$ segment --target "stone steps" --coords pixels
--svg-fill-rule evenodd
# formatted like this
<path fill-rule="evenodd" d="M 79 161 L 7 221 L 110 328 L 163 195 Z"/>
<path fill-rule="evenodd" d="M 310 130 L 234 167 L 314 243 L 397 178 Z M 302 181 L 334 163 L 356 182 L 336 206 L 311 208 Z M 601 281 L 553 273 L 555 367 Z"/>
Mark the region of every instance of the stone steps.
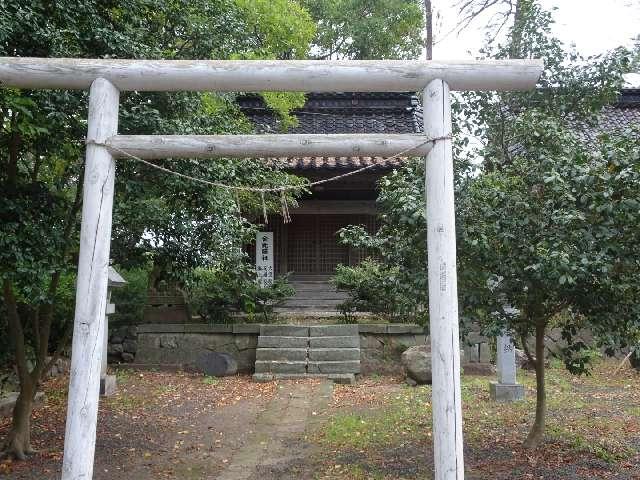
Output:
<path fill-rule="evenodd" d="M 357 325 L 334 325 L 312 326 L 286 325 L 261 325 L 256 353 L 255 374 L 253 378 L 257 381 L 265 381 L 271 378 L 288 378 L 292 375 L 305 376 L 346 376 L 350 378 L 360 372 L 360 339 Z"/>
<path fill-rule="evenodd" d="M 312 311 L 325 312 L 336 311 L 338 306 L 350 297 L 346 292 L 337 291 L 335 287 L 330 284 L 327 277 L 309 275 L 305 276 L 292 277 L 290 281 L 291 286 L 295 289 L 295 295 L 287 299 L 277 309 L 278 312 Z"/>

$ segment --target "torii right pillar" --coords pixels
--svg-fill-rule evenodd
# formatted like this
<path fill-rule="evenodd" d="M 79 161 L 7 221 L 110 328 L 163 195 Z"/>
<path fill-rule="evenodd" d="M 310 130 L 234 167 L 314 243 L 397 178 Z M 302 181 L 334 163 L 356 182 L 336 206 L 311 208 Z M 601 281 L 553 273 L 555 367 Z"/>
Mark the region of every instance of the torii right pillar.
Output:
<path fill-rule="evenodd" d="M 435 139 L 433 147 L 426 157 L 426 191 L 429 306 L 432 365 L 432 396 L 435 480 L 462 480 L 464 476 L 463 441 L 460 375 L 460 358 L 457 287 L 454 191 L 451 108 L 449 86 L 444 81 L 437 79 L 430 82 L 423 91 L 424 127 L 426 137 Z"/>

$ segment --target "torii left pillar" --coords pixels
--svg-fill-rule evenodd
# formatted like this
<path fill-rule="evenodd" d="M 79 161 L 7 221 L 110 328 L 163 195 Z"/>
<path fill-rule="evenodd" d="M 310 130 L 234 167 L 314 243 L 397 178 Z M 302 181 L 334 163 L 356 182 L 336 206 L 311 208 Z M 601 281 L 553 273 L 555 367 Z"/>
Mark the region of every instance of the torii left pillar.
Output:
<path fill-rule="evenodd" d="M 62 475 L 62 480 L 87 480 L 92 478 L 93 471 L 98 404 L 106 302 L 114 188 L 115 162 L 108 149 L 98 144 L 104 143 L 109 137 L 117 134 L 119 99 L 119 90 L 107 80 L 99 78 L 92 83 L 90 91 L 87 140 L 79 260 L 77 280 L 70 380 Z"/>

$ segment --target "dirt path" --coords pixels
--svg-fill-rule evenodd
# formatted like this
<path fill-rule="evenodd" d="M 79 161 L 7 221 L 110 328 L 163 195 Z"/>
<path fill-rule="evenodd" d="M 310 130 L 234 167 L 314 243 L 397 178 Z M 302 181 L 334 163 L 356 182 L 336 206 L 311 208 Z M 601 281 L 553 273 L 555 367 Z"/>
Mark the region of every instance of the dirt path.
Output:
<path fill-rule="evenodd" d="M 281 469 L 291 470 L 291 464 L 302 463 L 307 456 L 301 441 L 309 423 L 313 422 L 318 410 L 324 408 L 329 402 L 332 392 L 332 384 L 328 382 L 320 383 L 289 383 L 281 385 L 265 411 L 258 417 L 253 434 L 235 452 L 227 468 L 215 477 L 208 477 L 212 480 L 244 480 L 280 478 Z"/>

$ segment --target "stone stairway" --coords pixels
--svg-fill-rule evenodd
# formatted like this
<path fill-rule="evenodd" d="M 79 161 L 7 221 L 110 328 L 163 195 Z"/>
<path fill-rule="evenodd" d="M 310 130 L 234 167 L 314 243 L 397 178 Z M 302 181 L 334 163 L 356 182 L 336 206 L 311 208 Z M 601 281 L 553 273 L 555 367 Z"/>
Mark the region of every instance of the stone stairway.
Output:
<path fill-rule="evenodd" d="M 294 275 L 289 279 L 290 285 L 294 288 L 295 292 L 294 296 L 286 299 L 284 303 L 275 310 L 279 313 L 288 314 L 308 314 L 321 313 L 325 315 L 338 315 L 337 306 L 349 298 L 349 295 L 345 292 L 337 291 L 335 287 L 329 282 L 330 277 L 326 275 Z"/>
<path fill-rule="evenodd" d="M 254 381 L 268 381 L 281 378 L 325 377 L 340 382 L 353 383 L 356 374 L 360 372 L 360 339 L 357 325 L 333 325 L 311 326 L 289 325 L 261 325 L 257 345 Z"/>

